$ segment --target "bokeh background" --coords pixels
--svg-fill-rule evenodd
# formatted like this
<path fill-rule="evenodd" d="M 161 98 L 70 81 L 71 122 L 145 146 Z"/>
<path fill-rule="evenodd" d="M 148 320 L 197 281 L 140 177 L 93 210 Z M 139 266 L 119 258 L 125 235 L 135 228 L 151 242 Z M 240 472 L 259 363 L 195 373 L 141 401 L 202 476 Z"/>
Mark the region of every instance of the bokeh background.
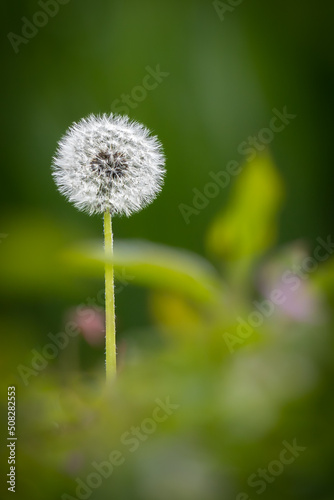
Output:
<path fill-rule="evenodd" d="M 264 301 L 286 271 L 306 260 L 318 244 L 316 240 L 333 234 L 333 163 L 332 142 L 334 107 L 334 5 L 330 0 L 320 3 L 284 0 L 224 2 L 198 0 L 166 1 L 141 0 L 51 1 L 16 0 L 2 2 L 2 161 L 0 245 L 2 436 L 6 437 L 6 385 L 17 386 L 18 432 L 17 497 L 60 498 L 66 493 L 75 498 L 76 478 L 85 478 L 92 470 L 92 461 L 102 462 L 119 444 L 121 434 L 151 415 L 157 398 L 170 397 L 179 407 L 113 474 L 81 498 L 186 499 L 254 499 L 259 494 L 247 479 L 276 460 L 287 441 L 295 440 L 307 449 L 266 482 L 261 497 L 329 500 L 334 498 L 330 475 L 333 443 L 332 356 L 334 263 L 330 258 L 312 270 L 288 298 L 285 307 L 278 308 L 230 351 L 224 335 L 237 333 L 238 317 L 245 318 L 254 310 L 254 300 Z M 140 213 L 113 221 L 115 240 L 121 240 L 116 292 L 120 380 L 110 393 L 104 393 L 103 296 L 102 219 L 77 212 L 57 191 L 49 170 L 58 140 L 71 123 L 88 114 L 123 111 L 153 130 L 164 144 L 167 161 L 166 185 L 155 203 Z M 249 161 L 239 146 L 269 126 L 274 110 L 285 109 L 296 117 Z M 72 320 L 81 332 L 39 370 L 31 366 L 33 356 L 51 342 L 48 334 L 61 333 Z M 194 204 L 194 188 L 203 194 L 212 172 L 222 172 L 233 159 L 241 165 L 243 170 L 198 209 Z M 163 74 L 154 89 L 142 89 L 147 75 L 158 67 Z M 7 471 L 7 451 L 2 447 L 2 481 Z M 186 222 L 180 207 L 194 209 Z M 22 366 L 34 371 L 22 376 Z"/>

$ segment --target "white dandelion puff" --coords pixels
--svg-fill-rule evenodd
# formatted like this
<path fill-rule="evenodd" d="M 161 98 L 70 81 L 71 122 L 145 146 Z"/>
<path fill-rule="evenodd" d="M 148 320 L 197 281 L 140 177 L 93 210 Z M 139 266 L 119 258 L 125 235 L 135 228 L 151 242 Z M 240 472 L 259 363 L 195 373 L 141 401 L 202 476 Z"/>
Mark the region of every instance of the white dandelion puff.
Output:
<path fill-rule="evenodd" d="M 57 151 L 53 159 L 53 177 L 60 192 L 80 210 L 93 214 L 109 212 L 112 216 L 117 215 L 129 215 L 140 210 L 153 201 L 162 188 L 165 171 L 165 159 L 161 144 L 156 136 L 152 136 L 146 127 L 123 116 L 111 114 L 104 114 L 100 116 L 91 115 L 72 125 L 59 142 Z"/>

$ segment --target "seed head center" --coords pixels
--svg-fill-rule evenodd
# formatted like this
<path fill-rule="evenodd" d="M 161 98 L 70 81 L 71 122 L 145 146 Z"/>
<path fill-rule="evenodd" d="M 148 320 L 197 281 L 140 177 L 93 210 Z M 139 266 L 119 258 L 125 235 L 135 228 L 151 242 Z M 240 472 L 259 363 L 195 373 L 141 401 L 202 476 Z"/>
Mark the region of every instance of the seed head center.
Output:
<path fill-rule="evenodd" d="M 91 169 L 99 175 L 104 176 L 113 180 L 122 177 L 125 173 L 128 167 L 127 159 L 125 157 L 122 153 L 114 152 L 116 153 L 108 152 L 100 152 L 92 161 L 90 164 Z"/>

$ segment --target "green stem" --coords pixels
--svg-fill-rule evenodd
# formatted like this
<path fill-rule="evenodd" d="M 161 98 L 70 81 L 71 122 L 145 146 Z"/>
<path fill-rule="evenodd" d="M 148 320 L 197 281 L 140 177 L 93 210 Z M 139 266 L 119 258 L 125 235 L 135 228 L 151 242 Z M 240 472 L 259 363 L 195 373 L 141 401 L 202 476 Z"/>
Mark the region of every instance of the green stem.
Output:
<path fill-rule="evenodd" d="M 113 381 L 116 375 L 116 339 L 115 316 L 114 285 L 114 272 L 112 260 L 113 252 L 113 241 L 111 215 L 110 212 L 105 212 L 104 217 L 105 254 L 106 258 L 105 269 L 105 301 L 106 323 L 106 372 L 107 382 Z"/>

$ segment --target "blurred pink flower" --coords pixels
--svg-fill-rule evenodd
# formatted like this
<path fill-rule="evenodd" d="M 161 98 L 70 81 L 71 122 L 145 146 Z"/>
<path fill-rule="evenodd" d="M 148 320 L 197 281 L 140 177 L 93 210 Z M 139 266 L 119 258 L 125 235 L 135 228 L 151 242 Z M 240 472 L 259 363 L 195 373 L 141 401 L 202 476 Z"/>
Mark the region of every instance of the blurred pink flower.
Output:
<path fill-rule="evenodd" d="M 105 315 L 103 310 L 96 308 L 86 306 L 88 307 L 79 307 L 71 310 L 70 315 L 70 321 L 72 321 L 76 324 L 85 340 L 92 346 L 97 346 L 101 345 L 104 341 L 105 335 Z"/>
<path fill-rule="evenodd" d="M 276 255 L 263 265 L 258 276 L 258 286 L 263 296 L 270 300 L 270 296 L 273 290 L 279 290 L 285 299 L 281 304 L 276 306 L 278 312 L 296 321 L 314 324 L 321 322 L 323 318 L 323 304 L 321 292 L 312 281 L 312 276 L 313 272 L 304 272 L 300 273 L 300 266 L 304 259 L 307 259 L 309 254 L 305 244 L 299 240 L 285 247 Z"/>

